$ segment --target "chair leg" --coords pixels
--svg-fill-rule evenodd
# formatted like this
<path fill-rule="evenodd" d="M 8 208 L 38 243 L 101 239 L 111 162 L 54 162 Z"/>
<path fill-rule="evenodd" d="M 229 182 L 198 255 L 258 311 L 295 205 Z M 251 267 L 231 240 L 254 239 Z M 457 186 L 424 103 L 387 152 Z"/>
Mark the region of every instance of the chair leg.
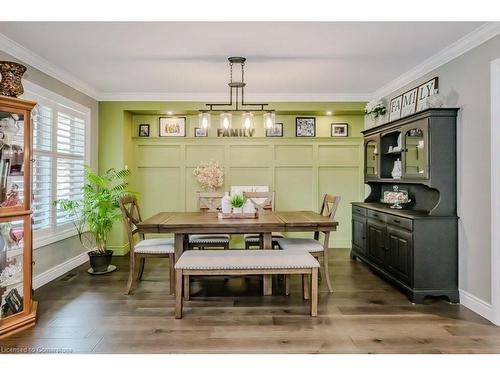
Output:
<path fill-rule="evenodd" d="M 304 300 L 308 300 L 310 297 L 310 286 L 309 275 L 307 274 L 303 274 L 302 277 L 303 295 Z"/>
<path fill-rule="evenodd" d="M 327 284 L 328 288 L 330 293 L 333 293 L 333 289 L 330 278 L 329 269 L 329 262 L 328 253 L 328 249 L 327 247 L 324 251 L 323 262 L 323 270 Z"/>
<path fill-rule="evenodd" d="M 189 301 L 190 297 L 190 277 L 185 275 L 183 278 L 184 285 L 183 290 L 184 288 L 183 294 L 184 292 L 184 299 L 185 301 Z"/>
<path fill-rule="evenodd" d="M 180 269 L 175 272 L 176 276 L 176 280 L 175 299 L 175 318 L 177 319 L 181 319 L 182 317 L 182 308 L 183 300 L 182 296 L 183 280 L 183 273 L 182 269 Z"/>
<path fill-rule="evenodd" d="M 245 248 L 246 250 L 250 249 L 250 245 L 248 241 L 245 241 Z"/>
<path fill-rule="evenodd" d="M 142 280 L 142 278 L 144 270 L 145 262 L 145 258 L 141 256 L 139 264 L 139 269 L 138 273 L 137 278 L 138 281 Z"/>
<path fill-rule="evenodd" d="M 224 244 L 224 248 L 225 250 L 229 250 L 229 243 L 225 243 L 227 244 Z"/>
<path fill-rule="evenodd" d="M 175 255 L 171 254 L 169 256 L 169 285 L 170 283 L 169 289 L 170 295 L 173 295 L 175 292 L 175 271 L 174 264 L 175 266 L 174 256 Z"/>
<path fill-rule="evenodd" d="M 132 251 L 130 255 L 129 274 L 127 284 L 126 293 L 127 295 L 130 294 L 132 288 L 134 272 L 135 262 L 135 255 Z"/>
<path fill-rule="evenodd" d="M 311 272 L 311 316 L 315 317 L 316 315 L 317 317 L 318 309 L 318 270 L 317 268 L 313 268 Z"/>
<path fill-rule="evenodd" d="M 285 294 L 287 297 L 290 293 L 290 274 L 286 274 L 285 277 Z"/>

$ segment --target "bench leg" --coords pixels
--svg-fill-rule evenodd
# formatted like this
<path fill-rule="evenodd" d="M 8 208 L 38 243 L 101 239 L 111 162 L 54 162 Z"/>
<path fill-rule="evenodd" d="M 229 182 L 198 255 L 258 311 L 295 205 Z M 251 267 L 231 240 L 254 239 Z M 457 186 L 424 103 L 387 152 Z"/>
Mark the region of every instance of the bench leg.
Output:
<path fill-rule="evenodd" d="M 169 257 L 169 281 L 170 287 L 169 285 L 170 290 L 169 291 L 171 295 L 174 295 L 175 293 L 175 281 L 174 254 L 170 254 Z"/>
<path fill-rule="evenodd" d="M 314 268 L 312 269 L 311 278 L 311 316 L 316 317 L 318 313 L 318 268 Z"/>
<path fill-rule="evenodd" d="M 303 292 L 303 296 L 304 300 L 308 300 L 310 297 L 310 288 L 309 275 L 307 274 L 303 274 L 302 276 Z"/>
<path fill-rule="evenodd" d="M 177 270 L 176 271 L 176 280 L 175 291 L 176 289 L 175 296 L 175 318 L 177 319 L 181 319 L 182 317 L 182 295 L 183 283 L 182 281 L 183 277 L 183 273 L 181 269 Z"/>
<path fill-rule="evenodd" d="M 184 280 L 184 291 L 183 289 L 184 299 L 185 301 L 189 301 L 190 297 L 190 277 L 185 275 L 183 278 Z"/>
<path fill-rule="evenodd" d="M 290 274 L 286 274 L 285 277 L 285 294 L 287 297 L 290 293 Z"/>

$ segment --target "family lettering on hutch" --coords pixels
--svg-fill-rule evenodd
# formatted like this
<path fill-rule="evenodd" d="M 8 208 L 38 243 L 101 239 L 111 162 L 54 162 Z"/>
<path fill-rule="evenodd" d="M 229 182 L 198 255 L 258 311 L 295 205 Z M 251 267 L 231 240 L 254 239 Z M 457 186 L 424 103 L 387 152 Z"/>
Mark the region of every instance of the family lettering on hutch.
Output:
<path fill-rule="evenodd" d="M 389 114 L 389 121 L 391 121 L 404 117 L 428 108 L 428 98 L 438 93 L 438 76 L 426 82 L 392 99 L 390 103 Z"/>

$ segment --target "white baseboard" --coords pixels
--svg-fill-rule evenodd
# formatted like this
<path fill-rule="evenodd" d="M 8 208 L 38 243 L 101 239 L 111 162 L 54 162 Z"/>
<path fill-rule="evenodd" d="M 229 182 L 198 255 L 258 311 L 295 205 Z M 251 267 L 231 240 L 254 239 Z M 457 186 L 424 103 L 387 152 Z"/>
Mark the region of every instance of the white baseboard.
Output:
<path fill-rule="evenodd" d="M 84 252 L 79 255 L 68 260 L 38 275 L 33 278 L 33 288 L 37 289 L 42 286 L 57 278 L 88 261 L 88 256 L 86 252 Z"/>
<path fill-rule="evenodd" d="M 459 289 L 460 299 L 460 303 L 464 306 L 485 318 L 493 322 L 493 309 L 492 305 L 469 293 L 463 290 Z"/>

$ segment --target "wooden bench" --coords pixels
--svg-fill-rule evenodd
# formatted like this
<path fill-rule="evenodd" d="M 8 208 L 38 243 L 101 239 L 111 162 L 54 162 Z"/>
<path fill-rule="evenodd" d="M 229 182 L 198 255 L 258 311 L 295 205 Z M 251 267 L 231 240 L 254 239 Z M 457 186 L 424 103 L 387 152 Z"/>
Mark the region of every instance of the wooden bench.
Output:
<path fill-rule="evenodd" d="M 240 276 L 251 275 L 264 275 L 264 277 L 276 274 L 301 274 L 307 282 L 310 274 L 311 278 L 310 289 L 310 316 L 317 316 L 318 286 L 318 276 L 319 262 L 307 252 L 303 251 L 263 250 L 192 250 L 184 252 L 175 265 L 176 281 L 176 287 L 175 296 L 176 300 L 175 309 L 175 318 L 182 319 L 183 293 L 187 301 L 189 297 L 189 276 L 226 275 Z M 304 293 L 304 298 L 307 299 L 309 293 Z"/>

